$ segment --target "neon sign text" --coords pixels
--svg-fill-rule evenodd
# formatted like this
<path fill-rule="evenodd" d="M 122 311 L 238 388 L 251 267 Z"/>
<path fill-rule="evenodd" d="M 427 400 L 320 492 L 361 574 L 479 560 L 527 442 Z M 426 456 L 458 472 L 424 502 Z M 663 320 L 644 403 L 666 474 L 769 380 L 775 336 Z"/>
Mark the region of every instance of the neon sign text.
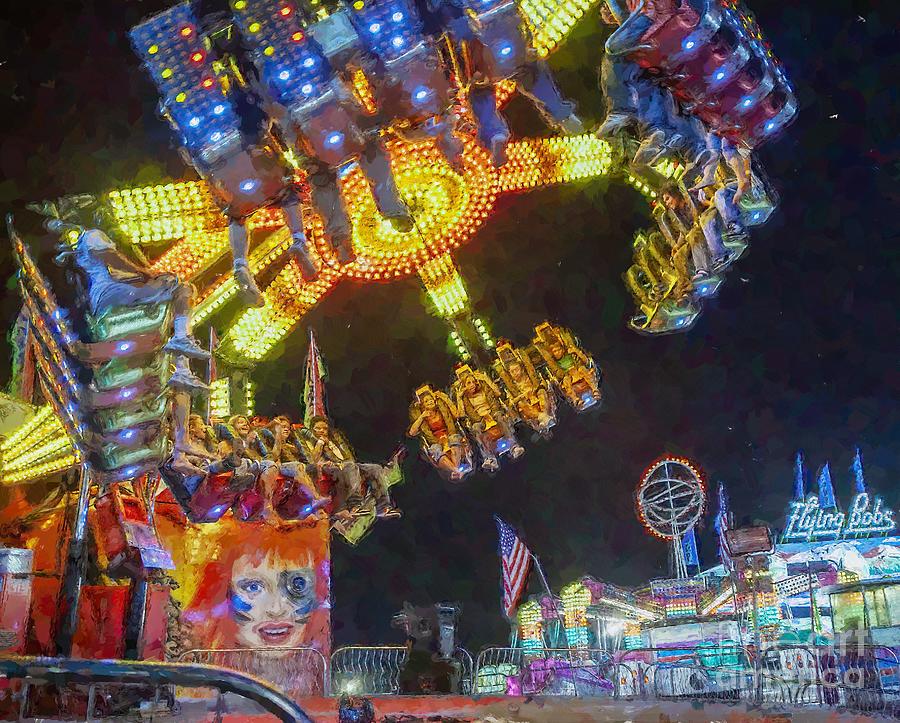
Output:
<path fill-rule="evenodd" d="M 834 508 L 827 510 L 820 508 L 818 496 L 812 494 L 804 501 L 794 501 L 790 503 L 790 511 L 783 539 L 788 540 L 808 540 L 831 537 L 837 539 L 890 532 L 895 528 L 894 511 L 886 507 L 880 497 L 874 496 L 874 507 L 868 493 L 863 492 L 855 495 L 851 503 L 849 515 Z"/>

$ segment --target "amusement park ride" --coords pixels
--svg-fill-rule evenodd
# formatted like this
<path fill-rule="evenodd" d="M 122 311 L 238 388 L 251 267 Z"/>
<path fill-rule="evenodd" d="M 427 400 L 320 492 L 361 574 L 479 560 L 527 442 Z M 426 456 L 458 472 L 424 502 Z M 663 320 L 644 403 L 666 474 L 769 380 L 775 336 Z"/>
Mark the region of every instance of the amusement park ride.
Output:
<path fill-rule="evenodd" d="M 633 264 L 623 276 L 638 308 L 627 325 L 647 335 L 687 330 L 747 245 L 747 228 L 765 222 L 776 202 L 752 151 L 787 125 L 797 108 L 790 86 L 751 15 L 729 0 L 602 4 L 603 19 L 615 28 L 606 43 L 601 78 L 609 113 L 596 133 L 590 133 L 557 88 L 546 60 L 585 13 L 596 10 L 596 0 L 356 1 L 328 8 L 282 0 L 231 0 L 227 13 L 200 17 L 185 1 L 131 29 L 132 44 L 159 93 L 161 114 L 172 126 L 187 162 L 203 179 L 113 190 L 99 198 L 69 197 L 37 205 L 59 240 L 59 260 L 74 284 L 54 288 L 9 220 L 23 304 L 23 370 L 32 365 L 45 403 L 3 442 L 0 481 L 11 486 L 76 468 L 78 502 L 61 592 L 62 616 L 56 650 L 69 654 L 76 625 L 88 518 L 101 520 L 110 572 L 147 586 L 147 571 L 177 568 L 153 524 L 166 515 L 190 531 L 234 520 L 336 532 L 354 545 L 376 519 L 399 516 L 388 490 L 402 478 L 398 454 L 384 464 L 360 463 L 326 412 L 321 356 L 310 333 L 303 425 L 275 419 L 263 428 L 253 417 L 253 370 L 341 280 L 382 283 L 418 274 L 436 314 L 445 320 L 460 358 L 448 391 L 425 383 L 414 391 L 408 435 L 420 439 L 423 455 L 446 478 L 457 483 L 478 468 L 490 473 L 523 453 L 522 428 L 546 439 L 556 423 L 558 400 L 580 413 L 601 402 L 600 371 L 571 331 L 547 322 L 538 324 L 528 347 L 494 339 L 473 311 L 452 254 L 489 219 L 501 195 L 617 173 L 646 196 L 659 229 L 636 234 Z M 667 468 L 648 474 L 642 508 L 651 527 L 660 527 L 677 548 L 704 506 L 701 482 Z M 531 99 L 554 133 L 550 137 L 512 140 L 501 110 L 515 91 Z M 219 342 L 201 349 L 190 327 L 213 323 L 225 332 Z M 440 24 L 440 32 L 425 32 L 428 17 Z M 206 381 L 197 378 L 191 364 L 205 366 Z M 222 273 L 230 249 L 233 273 Z"/>

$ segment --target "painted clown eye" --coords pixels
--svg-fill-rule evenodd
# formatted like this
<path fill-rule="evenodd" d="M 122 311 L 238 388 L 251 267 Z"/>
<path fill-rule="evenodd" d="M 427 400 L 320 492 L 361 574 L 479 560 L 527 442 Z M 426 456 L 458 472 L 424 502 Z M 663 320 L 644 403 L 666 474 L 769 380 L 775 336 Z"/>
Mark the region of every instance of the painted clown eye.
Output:
<path fill-rule="evenodd" d="M 261 582 L 257 580 L 249 580 L 241 583 L 240 586 L 242 590 L 250 594 L 257 594 L 263 591 L 263 586 Z"/>
<path fill-rule="evenodd" d="M 288 588 L 290 592 L 297 594 L 302 594 L 306 592 L 308 585 L 306 578 L 302 575 L 293 575 L 288 581 Z"/>
<path fill-rule="evenodd" d="M 282 588 L 288 597 L 297 601 L 304 600 L 310 595 L 312 582 L 311 571 L 301 570 L 292 570 L 281 573 L 281 582 Z"/>

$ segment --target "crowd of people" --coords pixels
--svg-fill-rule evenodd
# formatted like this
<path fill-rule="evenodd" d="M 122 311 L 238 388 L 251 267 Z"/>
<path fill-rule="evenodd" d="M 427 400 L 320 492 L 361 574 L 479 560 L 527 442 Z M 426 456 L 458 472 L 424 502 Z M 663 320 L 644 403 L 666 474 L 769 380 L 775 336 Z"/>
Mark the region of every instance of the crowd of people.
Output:
<path fill-rule="evenodd" d="M 360 515 L 369 514 L 366 508 L 367 499 L 374 501 L 375 513 L 379 518 L 398 518 L 402 514 L 392 501 L 390 487 L 401 478 L 400 465 L 406 450 L 400 446 L 386 464 L 360 462 L 343 434 L 324 416 L 311 417 L 308 426 L 292 422 L 285 414 L 268 419 L 237 414 L 226 420 L 209 423 L 199 414 L 191 414 L 188 421 L 186 443 L 176 443 L 173 468 L 182 475 L 230 475 L 229 487 L 236 491 L 254 489 L 259 503 L 249 516 L 281 515 L 296 518 L 330 515 L 332 523 L 338 527 L 349 525 Z M 286 486 L 295 493 L 298 489 L 306 504 L 293 507 L 287 515 L 281 501 Z"/>
<path fill-rule="evenodd" d="M 144 21 L 130 31 L 133 45 L 159 88 L 162 112 L 177 132 L 187 161 L 206 181 L 228 221 L 235 280 L 246 304 L 260 306 L 263 299 L 248 266 L 247 218 L 263 207 L 280 207 L 293 240 L 290 250 L 307 282 L 316 279 L 321 262 L 309 253 L 293 166 L 299 165 L 306 173 L 312 204 L 324 222 L 325 234 L 341 264 L 354 260 L 349 219 L 337 180 L 351 164 L 357 164 L 367 179 L 379 214 L 400 232 L 413 230 L 412 212 L 396 186 L 385 139 L 392 135 L 409 140 L 433 138 L 451 167 L 462 171 L 463 126 L 470 126 L 497 166 L 504 164 L 511 130 L 497 108 L 495 85 L 501 81 L 513 82 L 556 131 L 575 135 L 585 130 L 572 102 L 562 97 L 547 63 L 531 48 L 530 33 L 513 0 L 378 0 L 340 8 L 325 17 L 307 18 L 270 0 L 255 0 L 234 5 L 232 17 L 197 17 L 186 1 Z M 190 105 L 183 100 L 199 82 L 211 91 Z M 279 18 L 264 34 L 259 32 L 259 16 Z M 191 60 L 176 77 L 169 65 L 190 55 Z M 213 80 L 222 68 L 233 68 L 220 89 Z M 203 35 L 210 37 L 209 47 L 183 47 Z M 460 100 L 467 95 L 470 111 L 463 122 Z M 222 24 L 233 24 L 235 32 L 220 33 Z M 469 69 L 468 77 L 459 77 L 459 68 Z M 447 49 L 456 61 L 448 62 Z"/>
<path fill-rule="evenodd" d="M 393 180 L 386 138 L 433 139 L 453 169 L 462 171 L 463 136 L 472 135 L 489 151 L 495 167 L 504 164 L 511 132 L 497 105 L 496 85 L 510 82 L 533 103 L 552 129 L 568 135 L 586 130 L 572 102 L 561 95 L 546 60 L 537 57 L 528 25 L 513 0 L 379 0 L 339 7 L 325 17 L 281 10 L 269 0 L 255 0 L 235 6 L 233 16 L 195 17 L 189 3 L 177 5 L 132 29 L 132 42 L 159 86 L 162 110 L 180 136 L 186 158 L 209 183 L 213 195 L 229 220 L 236 281 L 247 304 L 260 305 L 263 299 L 247 264 L 246 219 L 262 207 L 279 206 L 294 240 L 290 250 L 307 282 L 316 279 L 322 260 L 309 255 L 292 160 L 306 171 L 312 205 L 323 219 L 325 231 L 340 264 L 353 261 L 351 225 L 337 179 L 356 163 L 367 178 L 378 213 L 399 231 L 413 230 L 413 213 Z M 720 276 L 747 247 L 742 225 L 759 222 L 741 209 L 744 197 L 767 197 L 751 168 L 750 151 L 792 119 L 797 104 L 778 63 L 762 46 L 751 23 L 736 11 L 712 0 L 604 0 L 600 16 L 612 29 L 599 70 L 608 113 L 596 132 L 600 138 L 626 137 L 630 164 L 641 176 L 665 159 L 675 162 L 680 172 L 657 194 L 658 231 L 639 235 L 625 280 L 639 310 L 630 325 L 655 332 L 685 328 L 698 312 L 697 301 L 715 292 Z M 185 52 L 173 28 L 195 28 L 212 39 L 210 47 L 194 53 L 187 68 L 206 84 L 225 66 L 236 71 L 211 86 L 217 92 L 188 109 L 178 100 L 186 94 L 164 65 Z M 272 12 L 280 18 L 262 37 L 253 18 Z M 236 32 L 218 33 L 221 24 L 233 25 Z"/>
<path fill-rule="evenodd" d="M 746 213 L 740 204 L 745 197 L 768 203 L 766 191 L 751 166 L 751 150 L 793 116 L 793 97 L 779 68 L 764 54 L 757 53 L 757 45 L 735 13 L 707 0 L 656 0 L 649 2 L 609 0 L 601 6 L 601 18 L 614 29 L 606 43 L 601 69 L 601 86 L 607 103 L 607 116 L 597 132 L 600 137 L 622 137 L 634 154 L 628 152 L 629 164 L 638 175 L 653 176 L 652 168 L 664 160 L 674 161 L 678 172 L 658 190 L 654 213 L 659 229 L 637 235 L 632 264 L 624 278 L 638 309 L 631 326 L 658 331 L 683 329 L 698 314 L 697 301 L 714 292 L 720 275 L 740 256 L 746 246 L 745 226 L 760 221 L 761 214 Z M 722 58 L 742 58 L 730 66 Z"/>

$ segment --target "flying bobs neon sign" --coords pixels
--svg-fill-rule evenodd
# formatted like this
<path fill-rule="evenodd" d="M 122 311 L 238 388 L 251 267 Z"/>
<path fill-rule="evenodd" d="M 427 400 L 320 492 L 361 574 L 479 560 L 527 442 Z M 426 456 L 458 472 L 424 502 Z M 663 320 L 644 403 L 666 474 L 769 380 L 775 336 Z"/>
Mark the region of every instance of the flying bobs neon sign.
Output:
<path fill-rule="evenodd" d="M 818 496 L 812 494 L 804 501 L 791 501 L 787 525 L 783 535 L 784 540 L 812 540 L 826 538 L 838 539 L 891 532 L 895 529 L 894 511 L 884 505 L 882 499 L 878 496 L 871 498 L 867 492 L 856 494 L 852 500 L 849 515 L 834 508 L 827 510 L 820 508 Z"/>

